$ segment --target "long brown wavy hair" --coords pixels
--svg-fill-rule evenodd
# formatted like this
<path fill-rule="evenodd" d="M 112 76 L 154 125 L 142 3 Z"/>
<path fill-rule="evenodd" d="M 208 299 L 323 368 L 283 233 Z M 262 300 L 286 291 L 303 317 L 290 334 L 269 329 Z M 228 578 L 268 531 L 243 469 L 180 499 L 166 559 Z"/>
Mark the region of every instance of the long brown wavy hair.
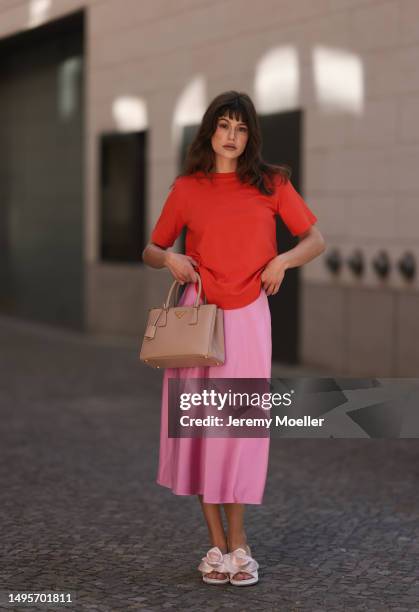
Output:
<path fill-rule="evenodd" d="M 215 154 L 211 143 L 211 139 L 217 127 L 219 118 L 224 115 L 246 123 L 248 130 L 248 140 L 244 150 L 237 160 L 237 174 L 240 181 L 254 186 L 263 194 L 271 196 L 274 192 L 273 178 L 279 174 L 286 181 L 291 177 L 291 168 L 285 164 L 277 165 L 269 164 L 262 159 L 261 153 L 262 139 L 260 126 L 255 107 L 250 97 L 245 93 L 231 90 L 222 93 L 213 99 L 203 117 L 201 124 L 195 137 L 188 149 L 182 172 L 177 176 L 187 176 L 201 171 L 210 179 L 215 169 Z"/>

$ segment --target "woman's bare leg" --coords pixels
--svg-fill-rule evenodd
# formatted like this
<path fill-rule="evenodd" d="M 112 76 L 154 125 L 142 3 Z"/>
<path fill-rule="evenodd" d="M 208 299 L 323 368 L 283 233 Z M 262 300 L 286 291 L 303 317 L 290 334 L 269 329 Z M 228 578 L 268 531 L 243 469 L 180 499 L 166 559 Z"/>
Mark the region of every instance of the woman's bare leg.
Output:
<path fill-rule="evenodd" d="M 222 519 L 220 504 L 203 503 L 203 495 L 198 495 L 202 510 L 207 524 L 210 541 L 213 546 L 218 546 L 223 553 L 227 553 L 227 542 Z M 214 571 L 206 575 L 210 578 L 221 579 L 227 578 L 226 574 Z"/>
<path fill-rule="evenodd" d="M 230 552 L 240 547 L 245 547 L 247 543 L 247 539 L 244 527 L 244 516 L 245 508 L 244 504 L 234 503 L 227 504 L 223 504 L 228 524 L 228 534 L 227 538 L 228 548 Z M 239 572 L 233 577 L 236 579 L 246 579 L 252 576 L 246 572 Z"/>

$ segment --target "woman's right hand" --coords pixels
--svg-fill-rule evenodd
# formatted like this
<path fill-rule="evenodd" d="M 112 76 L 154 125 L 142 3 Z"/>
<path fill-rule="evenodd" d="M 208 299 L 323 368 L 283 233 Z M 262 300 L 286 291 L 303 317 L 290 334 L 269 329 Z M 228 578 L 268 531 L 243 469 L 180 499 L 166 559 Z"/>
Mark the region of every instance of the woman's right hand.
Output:
<path fill-rule="evenodd" d="M 197 274 L 195 271 L 193 266 L 198 267 L 198 263 L 190 256 L 182 254 L 166 251 L 165 265 L 170 271 L 175 279 L 183 285 L 184 283 L 197 281 Z"/>

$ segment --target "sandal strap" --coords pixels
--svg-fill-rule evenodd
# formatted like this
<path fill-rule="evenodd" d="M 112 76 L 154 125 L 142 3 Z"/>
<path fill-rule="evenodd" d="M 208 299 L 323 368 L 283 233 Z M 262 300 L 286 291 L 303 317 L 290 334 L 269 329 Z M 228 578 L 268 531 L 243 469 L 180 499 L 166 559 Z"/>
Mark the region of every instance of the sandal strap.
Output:
<path fill-rule="evenodd" d="M 207 552 L 206 556 L 202 558 L 201 562 L 198 567 L 198 570 L 205 574 L 215 571 L 220 573 L 224 573 L 228 574 L 229 572 L 226 566 L 225 559 L 227 555 L 222 553 L 218 547 L 213 547 Z"/>
<path fill-rule="evenodd" d="M 243 548 L 240 548 L 226 555 L 226 564 L 229 569 L 229 573 L 233 575 L 242 571 L 250 574 L 255 578 L 255 572 L 258 570 L 259 566 L 258 562 L 249 555 Z"/>

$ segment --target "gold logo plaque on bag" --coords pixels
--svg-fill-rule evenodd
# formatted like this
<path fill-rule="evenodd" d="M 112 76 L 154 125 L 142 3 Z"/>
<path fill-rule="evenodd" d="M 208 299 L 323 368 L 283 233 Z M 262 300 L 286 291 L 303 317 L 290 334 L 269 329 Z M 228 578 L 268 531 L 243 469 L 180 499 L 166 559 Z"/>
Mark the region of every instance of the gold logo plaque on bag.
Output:
<path fill-rule="evenodd" d="M 176 279 L 171 286 L 163 306 L 149 309 L 146 327 L 140 351 L 139 360 L 152 367 L 161 368 L 168 368 L 210 366 L 222 365 L 225 361 L 224 330 L 224 311 L 215 304 L 208 304 L 204 295 L 204 303 L 200 304 L 202 289 L 202 280 L 197 272 L 198 284 L 198 292 L 193 306 L 184 305 L 179 309 L 176 305 L 170 306 L 173 293 L 176 287 L 175 303 L 177 301 L 180 284 Z"/>

